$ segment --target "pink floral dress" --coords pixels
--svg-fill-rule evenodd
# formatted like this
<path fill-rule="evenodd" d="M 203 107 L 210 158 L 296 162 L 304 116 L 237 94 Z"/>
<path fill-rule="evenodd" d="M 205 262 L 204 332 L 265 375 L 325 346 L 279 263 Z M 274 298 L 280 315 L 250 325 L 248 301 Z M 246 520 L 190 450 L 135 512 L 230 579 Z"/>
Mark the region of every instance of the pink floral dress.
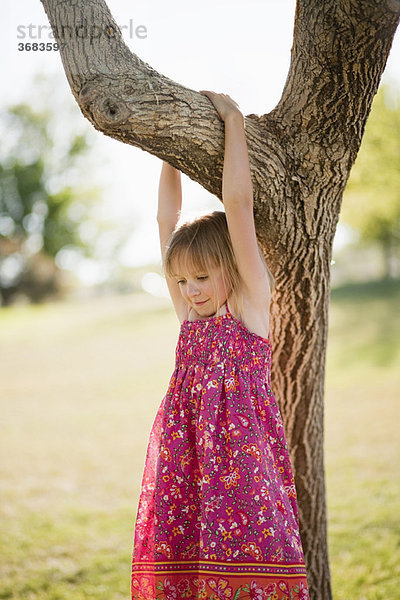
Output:
<path fill-rule="evenodd" d="M 309 596 L 303 554 L 299 532 L 295 485 L 282 421 L 277 402 L 270 387 L 271 341 L 251 332 L 227 310 L 226 314 L 208 319 L 182 323 L 176 351 L 176 364 L 168 389 L 155 418 L 149 440 L 135 529 L 131 585 L 132 599 L 139 600 L 307 600 Z"/>

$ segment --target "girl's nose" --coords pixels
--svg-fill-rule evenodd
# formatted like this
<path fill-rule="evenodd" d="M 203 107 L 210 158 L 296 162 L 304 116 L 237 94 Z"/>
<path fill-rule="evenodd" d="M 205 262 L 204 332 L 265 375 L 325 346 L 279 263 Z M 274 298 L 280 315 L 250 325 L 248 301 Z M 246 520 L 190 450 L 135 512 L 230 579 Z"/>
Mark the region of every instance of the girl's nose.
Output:
<path fill-rule="evenodd" d="M 197 286 L 193 283 L 188 283 L 188 294 L 190 297 L 195 296 L 199 294 L 199 290 Z"/>

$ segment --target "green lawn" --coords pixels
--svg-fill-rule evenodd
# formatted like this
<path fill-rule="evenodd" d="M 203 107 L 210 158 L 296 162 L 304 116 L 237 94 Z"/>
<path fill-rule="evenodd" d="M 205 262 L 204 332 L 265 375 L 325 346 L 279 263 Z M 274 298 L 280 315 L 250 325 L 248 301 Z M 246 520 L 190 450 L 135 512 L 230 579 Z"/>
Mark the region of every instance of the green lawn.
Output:
<path fill-rule="evenodd" d="M 326 383 L 326 456 L 329 531 L 331 566 L 335 600 L 400 600 L 400 335 L 400 282 L 384 284 L 368 284 L 348 286 L 333 291 L 331 301 Z"/>
<path fill-rule="evenodd" d="M 77 302 L 0 309 L 1 436 L 0 599 L 65 600 L 128 600 L 133 529 L 148 436 L 172 369 L 178 326 L 168 302 L 136 295 Z M 326 383 L 326 458 L 330 553 L 335 600 L 400 600 L 400 438 L 399 434 L 400 332 L 400 282 L 393 284 L 357 285 L 332 292 Z"/>

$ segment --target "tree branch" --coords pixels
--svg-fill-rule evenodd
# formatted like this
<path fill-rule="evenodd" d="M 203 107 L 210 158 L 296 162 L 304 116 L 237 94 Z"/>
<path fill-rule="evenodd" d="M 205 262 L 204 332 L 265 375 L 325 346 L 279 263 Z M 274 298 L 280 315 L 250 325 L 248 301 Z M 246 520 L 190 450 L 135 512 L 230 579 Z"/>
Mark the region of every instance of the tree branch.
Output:
<path fill-rule="evenodd" d="M 142 149 L 172 164 L 221 199 L 224 140 L 223 124 L 210 101 L 202 95 L 177 83 L 157 72 L 131 52 L 124 42 L 121 33 L 104 0 L 66 0 L 62 2 L 55 0 L 41 0 L 59 44 L 62 61 L 72 91 L 85 117 L 100 131 L 109 136 Z M 291 200 L 291 194 L 285 194 L 291 183 L 285 164 L 286 154 L 283 150 L 279 132 L 272 123 L 271 128 L 256 115 L 249 115 L 245 120 L 253 182 L 255 210 L 276 223 L 276 216 L 286 212 L 285 225 L 293 225 L 292 218 L 294 210 L 284 210 Z M 280 242 L 282 234 L 277 226 L 271 228 L 271 235 L 265 243 L 270 252 L 270 263 L 276 266 L 283 251 Z"/>

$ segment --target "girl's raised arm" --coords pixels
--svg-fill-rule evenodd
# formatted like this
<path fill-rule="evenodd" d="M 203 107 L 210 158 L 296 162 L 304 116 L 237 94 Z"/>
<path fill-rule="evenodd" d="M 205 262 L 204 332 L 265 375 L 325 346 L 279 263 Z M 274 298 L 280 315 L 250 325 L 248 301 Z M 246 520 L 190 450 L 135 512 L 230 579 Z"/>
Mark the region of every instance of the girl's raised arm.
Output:
<path fill-rule="evenodd" d="M 244 118 L 237 105 L 228 95 L 205 91 L 201 91 L 211 100 L 225 125 L 225 149 L 223 173 L 222 198 L 224 206 L 231 240 L 239 272 L 246 288 L 245 295 L 255 309 L 261 313 L 265 312 L 270 299 L 271 293 L 270 285 L 266 270 L 259 252 L 256 235 L 253 210 L 253 192 L 244 124 Z"/>
<path fill-rule="evenodd" d="M 158 206 L 157 219 L 159 230 L 160 245 L 163 263 L 164 260 L 168 241 L 174 230 L 178 222 L 180 214 L 182 202 L 181 177 L 180 171 L 171 166 L 169 163 L 163 162 L 159 185 L 158 196 Z M 176 281 L 169 277 L 165 274 L 169 291 L 178 319 L 182 322 L 187 316 L 187 307 L 186 303 L 183 299 Z"/>

